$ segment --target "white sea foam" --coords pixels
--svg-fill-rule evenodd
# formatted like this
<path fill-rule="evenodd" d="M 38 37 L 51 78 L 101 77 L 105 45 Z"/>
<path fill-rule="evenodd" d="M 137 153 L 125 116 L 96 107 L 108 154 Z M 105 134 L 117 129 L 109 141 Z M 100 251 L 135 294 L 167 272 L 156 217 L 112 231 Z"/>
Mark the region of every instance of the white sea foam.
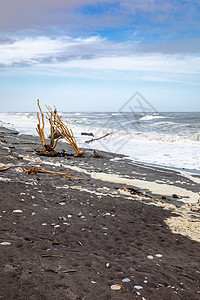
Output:
<path fill-rule="evenodd" d="M 75 136 L 81 147 L 90 148 L 127 155 L 135 161 L 139 161 L 147 163 L 172 167 L 190 169 L 200 170 L 200 135 L 199 131 L 200 127 L 200 114 L 180 115 L 168 115 L 162 116 L 158 114 L 142 116 L 150 121 L 137 124 L 131 125 L 138 120 L 134 116 L 118 113 L 115 114 L 115 119 L 110 119 L 112 113 L 103 113 L 99 114 L 85 113 L 63 113 L 63 119 L 73 131 Z M 36 129 L 37 119 L 36 113 L 0 113 L 0 119 L 2 126 L 17 130 L 21 133 L 37 135 Z M 86 144 L 85 141 L 91 138 L 81 135 L 81 132 L 93 132 L 95 138 L 100 137 L 109 132 L 113 132 L 113 134 L 101 140 L 92 142 L 91 144 Z M 45 135 L 49 136 L 49 122 L 45 119 Z M 190 122 L 194 118 L 195 122 Z M 171 121 L 173 118 L 173 124 Z"/>
<path fill-rule="evenodd" d="M 166 118 L 167 117 L 156 115 L 146 115 L 141 118 L 140 119 L 140 120 L 147 121 L 151 120 L 160 119 Z"/>

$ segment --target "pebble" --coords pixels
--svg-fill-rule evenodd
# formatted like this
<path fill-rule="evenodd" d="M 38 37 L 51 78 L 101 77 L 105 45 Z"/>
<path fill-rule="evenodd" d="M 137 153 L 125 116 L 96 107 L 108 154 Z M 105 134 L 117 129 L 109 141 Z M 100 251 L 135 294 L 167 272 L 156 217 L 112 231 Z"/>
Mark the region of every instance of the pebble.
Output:
<path fill-rule="evenodd" d="M 54 228 L 56 228 L 60 227 L 60 225 L 55 225 Z"/>
<path fill-rule="evenodd" d="M 124 283 L 129 282 L 132 281 L 128 278 L 125 278 L 121 280 L 123 281 L 121 282 L 126 282 Z"/>
<path fill-rule="evenodd" d="M 163 257 L 162 256 L 162 254 L 156 254 L 155 256 L 159 258 Z"/>
<path fill-rule="evenodd" d="M 114 290 L 120 290 L 121 288 L 122 287 L 118 284 L 115 284 L 111 286 L 111 289 Z"/>
<path fill-rule="evenodd" d="M 63 216 L 58 217 L 59 220 L 67 221 L 67 218 Z"/>
<path fill-rule="evenodd" d="M 17 213 L 15 214 L 19 213 L 20 214 L 24 212 L 21 210 L 13 210 L 13 213 Z"/>
<path fill-rule="evenodd" d="M 92 281 L 91 282 L 92 284 L 96 284 L 98 282 Z"/>
<path fill-rule="evenodd" d="M 145 285 L 148 281 L 146 280 L 144 280 Z"/>
<path fill-rule="evenodd" d="M 40 205 L 36 204 L 32 204 L 32 206 L 33 206 L 35 207 Z"/>
<path fill-rule="evenodd" d="M 85 219 L 85 216 L 82 216 L 79 218 L 84 219 Z"/>
<path fill-rule="evenodd" d="M 8 246 L 12 244 L 8 242 L 1 242 L 0 245 L 4 246 Z"/>
<path fill-rule="evenodd" d="M 46 223 L 42 223 L 42 226 L 46 226 L 48 224 Z"/>
<path fill-rule="evenodd" d="M 153 258 L 153 256 L 152 255 L 148 255 L 147 258 L 152 260 Z"/>
<path fill-rule="evenodd" d="M 67 217 L 70 218 L 73 216 L 69 214 Z"/>
<path fill-rule="evenodd" d="M 31 196 L 32 199 L 35 199 L 35 196 Z"/>
<path fill-rule="evenodd" d="M 106 213 L 102 216 L 110 216 L 112 214 L 108 213 Z"/>
<path fill-rule="evenodd" d="M 135 285 L 134 288 L 138 290 L 143 289 L 143 287 L 141 286 Z"/>
<path fill-rule="evenodd" d="M 110 264 L 108 263 L 106 263 L 106 267 L 109 268 Z"/>
<path fill-rule="evenodd" d="M 32 212 L 32 216 L 35 215 L 35 212 Z"/>
<path fill-rule="evenodd" d="M 64 206 L 62 205 L 66 205 L 66 203 L 64 202 L 59 202 L 59 205 Z"/>
<path fill-rule="evenodd" d="M 82 216 L 82 212 L 79 212 L 78 215 L 80 218 Z"/>

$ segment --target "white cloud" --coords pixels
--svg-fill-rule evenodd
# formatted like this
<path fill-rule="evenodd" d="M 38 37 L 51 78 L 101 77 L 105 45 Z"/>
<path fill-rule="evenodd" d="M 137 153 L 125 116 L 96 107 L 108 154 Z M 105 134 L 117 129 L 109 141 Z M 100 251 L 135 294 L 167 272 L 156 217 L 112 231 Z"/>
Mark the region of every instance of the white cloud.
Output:
<path fill-rule="evenodd" d="M 178 54 L 146 53 L 138 53 L 138 42 L 133 43 L 127 42 L 122 43 L 112 42 L 97 36 L 84 38 L 83 37 L 75 38 L 68 37 L 53 39 L 47 37 L 43 37 L 19 39 L 12 43 L 5 43 L 0 45 L 0 50 L 1 54 L 0 59 L 0 64 L 8 67 L 18 64 L 18 66 L 26 64 L 27 62 L 31 65 L 36 65 L 40 66 L 45 65 L 54 65 L 58 67 L 75 68 L 79 68 L 103 70 L 115 70 L 132 71 L 136 70 L 149 71 L 157 71 L 196 74 L 200 72 L 200 56 L 191 54 Z"/>

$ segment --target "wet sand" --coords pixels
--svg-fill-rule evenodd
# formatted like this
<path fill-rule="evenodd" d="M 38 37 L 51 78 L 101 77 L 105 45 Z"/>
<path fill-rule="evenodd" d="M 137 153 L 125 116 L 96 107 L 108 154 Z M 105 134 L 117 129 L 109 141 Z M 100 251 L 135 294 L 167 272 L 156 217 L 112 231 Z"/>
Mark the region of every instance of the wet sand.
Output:
<path fill-rule="evenodd" d="M 200 260 L 199 256 L 200 228 L 199 207 L 200 177 L 196 175 L 186 175 L 177 171 L 135 163 L 119 155 L 102 152 L 103 158 L 93 158 L 93 150 L 87 150 L 86 158 L 76 158 L 72 156 L 49 158 L 37 155 L 34 149 L 40 147 L 40 140 L 36 137 L 20 135 L 1 127 L 0 132 L 0 168 L 12 166 L 10 169 L 0 172 L 1 199 L 0 204 L 0 252 L 1 256 L 0 275 L 1 280 L 0 299 L 79 299 L 83 300 L 126 299 L 130 300 L 137 299 L 155 300 L 162 299 L 200 299 Z M 67 176 L 61 176 L 44 173 L 28 176 L 23 169 L 29 169 L 34 166 L 46 170 L 74 174 Z M 60 143 L 57 149 L 73 153 L 73 149 L 65 143 Z M 119 290 L 112 290 L 111 286 L 119 284 Z"/>

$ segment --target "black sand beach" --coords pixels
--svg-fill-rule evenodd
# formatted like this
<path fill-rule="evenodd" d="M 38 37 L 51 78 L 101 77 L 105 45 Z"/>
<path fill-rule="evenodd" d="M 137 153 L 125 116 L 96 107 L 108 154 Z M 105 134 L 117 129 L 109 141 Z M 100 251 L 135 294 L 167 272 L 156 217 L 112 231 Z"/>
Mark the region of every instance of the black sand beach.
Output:
<path fill-rule="evenodd" d="M 167 300 L 174 299 L 195 300 L 200 299 L 200 229 L 199 206 L 200 176 L 196 175 L 184 176 L 181 172 L 135 163 L 116 154 L 101 152 L 104 158 L 93 158 L 93 150 L 87 150 L 86 158 L 76 158 L 72 156 L 49 158 L 37 155 L 33 149 L 40 147 L 40 140 L 36 137 L 21 135 L 1 127 L 0 132 L 0 169 L 12 166 L 4 171 L 0 171 L 0 253 L 1 257 L 0 272 L 0 299 L 45 299 L 94 300 L 115 299 Z M 29 169 L 34 166 L 57 172 L 68 173 L 68 177 L 44 173 L 29 176 L 23 169 Z M 60 143 L 58 149 L 73 153 L 73 149 L 65 143 Z M 113 290 L 116 286 L 120 290 Z"/>

